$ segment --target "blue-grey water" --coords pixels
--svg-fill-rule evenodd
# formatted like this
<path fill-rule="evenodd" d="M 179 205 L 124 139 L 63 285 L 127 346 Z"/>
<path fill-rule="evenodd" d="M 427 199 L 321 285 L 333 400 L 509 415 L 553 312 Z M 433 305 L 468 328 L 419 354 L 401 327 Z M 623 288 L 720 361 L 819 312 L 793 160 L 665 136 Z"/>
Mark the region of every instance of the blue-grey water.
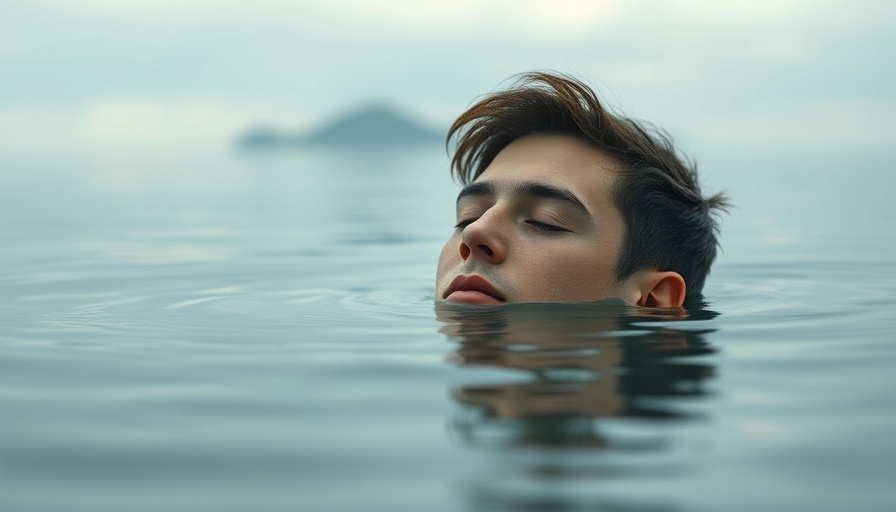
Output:
<path fill-rule="evenodd" d="M 723 221 L 723 251 L 705 289 L 707 304 L 683 320 L 610 302 L 585 306 L 527 306 L 494 310 L 433 307 L 432 284 L 438 250 L 452 228 L 454 193 L 443 152 L 436 150 L 399 153 L 144 154 L 4 155 L 0 167 L 0 511 L 503 511 L 520 510 L 697 511 L 742 510 L 887 511 L 896 509 L 896 258 L 895 153 L 724 153 L 699 155 L 709 191 L 726 188 L 737 206 Z"/>

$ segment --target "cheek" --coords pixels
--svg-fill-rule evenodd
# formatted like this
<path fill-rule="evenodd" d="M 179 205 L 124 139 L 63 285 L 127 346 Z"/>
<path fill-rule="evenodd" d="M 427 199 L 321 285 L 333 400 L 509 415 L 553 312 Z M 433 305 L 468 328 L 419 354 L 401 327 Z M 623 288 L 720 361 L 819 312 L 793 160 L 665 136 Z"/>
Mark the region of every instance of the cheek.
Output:
<path fill-rule="evenodd" d="M 549 299 L 567 301 L 589 301 L 604 298 L 613 289 L 615 262 L 611 255 L 603 254 L 592 247 L 566 247 L 544 252 L 540 254 L 536 264 L 529 275 L 540 275 L 539 283 L 533 283 L 539 288 L 550 294 Z"/>
<path fill-rule="evenodd" d="M 455 249 L 457 243 L 454 236 L 452 236 L 443 247 L 440 254 L 437 271 L 437 281 L 441 279 L 450 269 L 457 265 L 460 259 L 459 251 Z"/>

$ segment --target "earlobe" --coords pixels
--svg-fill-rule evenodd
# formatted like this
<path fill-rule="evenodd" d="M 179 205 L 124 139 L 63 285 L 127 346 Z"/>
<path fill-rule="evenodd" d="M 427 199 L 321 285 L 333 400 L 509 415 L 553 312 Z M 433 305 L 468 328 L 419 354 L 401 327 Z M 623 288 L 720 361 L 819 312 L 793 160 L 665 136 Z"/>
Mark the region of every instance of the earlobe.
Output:
<path fill-rule="evenodd" d="M 686 284 L 681 275 L 673 271 L 667 271 L 663 272 L 651 272 L 644 276 L 641 289 L 641 298 L 637 301 L 638 306 L 656 308 L 679 308 L 683 305 L 686 292 Z"/>

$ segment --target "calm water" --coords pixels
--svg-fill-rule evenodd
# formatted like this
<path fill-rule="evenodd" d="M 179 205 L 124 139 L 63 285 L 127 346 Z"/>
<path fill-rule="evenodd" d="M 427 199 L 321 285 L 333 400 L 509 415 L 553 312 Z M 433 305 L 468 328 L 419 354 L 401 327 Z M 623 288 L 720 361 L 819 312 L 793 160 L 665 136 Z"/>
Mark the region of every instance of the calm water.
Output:
<path fill-rule="evenodd" d="M 727 187 L 738 206 L 724 221 L 724 251 L 708 283 L 707 306 L 682 321 L 612 303 L 576 307 L 527 306 L 490 311 L 432 307 L 432 285 L 436 256 L 453 223 L 453 194 L 445 156 L 438 150 L 408 154 L 154 155 L 3 156 L 0 168 L 0 511 L 608 510 L 613 511 L 757 510 L 882 511 L 896 510 L 896 339 L 896 224 L 894 154 L 782 155 L 752 153 L 703 155 L 701 162 L 711 190 Z"/>

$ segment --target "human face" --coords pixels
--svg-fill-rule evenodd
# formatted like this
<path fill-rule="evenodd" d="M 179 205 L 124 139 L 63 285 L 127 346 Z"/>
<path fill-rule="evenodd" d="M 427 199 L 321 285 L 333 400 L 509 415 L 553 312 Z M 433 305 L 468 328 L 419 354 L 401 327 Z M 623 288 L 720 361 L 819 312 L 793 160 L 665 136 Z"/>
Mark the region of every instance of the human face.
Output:
<path fill-rule="evenodd" d="M 617 296 L 631 303 L 639 299 L 631 282 L 615 280 L 615 270 L 625 233 L 624 219 L 612 200 L 611 191 L 618 164 L 610 155 L 573 136 L 539 134 L 518 138 L 500 152 L 482 174 L 460 192 L 457 202 L 457 227 L 441 252 L 436 279 L 436 300 L 481 305 L 533 302 L 587 302 Z"/>

